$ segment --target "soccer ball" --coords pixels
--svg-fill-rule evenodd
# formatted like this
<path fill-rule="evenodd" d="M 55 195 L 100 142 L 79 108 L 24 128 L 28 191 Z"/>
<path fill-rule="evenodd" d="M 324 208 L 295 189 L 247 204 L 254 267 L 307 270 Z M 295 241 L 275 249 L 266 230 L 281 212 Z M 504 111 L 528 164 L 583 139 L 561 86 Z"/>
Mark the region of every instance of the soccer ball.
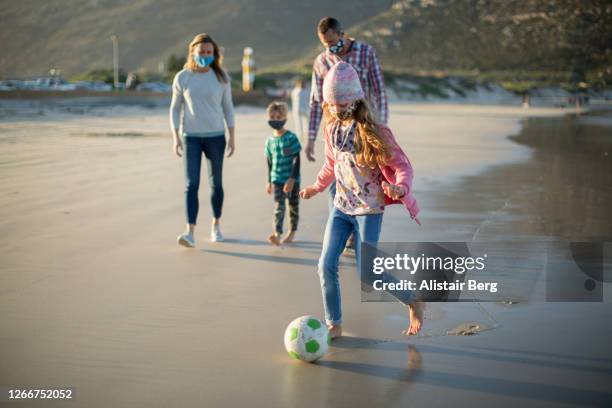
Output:
<path fill-rule="evenodd" d="M 290 356 L 296 359 L 308 362 L 312 362 L 324 356 L 328 350 L 330 338 L 328 329 L 324 322 L 313 316 L 302 316 L 292 321 L 288 326 L 285 332 L 284 339 L 284 343 L 287 351 Z"/>

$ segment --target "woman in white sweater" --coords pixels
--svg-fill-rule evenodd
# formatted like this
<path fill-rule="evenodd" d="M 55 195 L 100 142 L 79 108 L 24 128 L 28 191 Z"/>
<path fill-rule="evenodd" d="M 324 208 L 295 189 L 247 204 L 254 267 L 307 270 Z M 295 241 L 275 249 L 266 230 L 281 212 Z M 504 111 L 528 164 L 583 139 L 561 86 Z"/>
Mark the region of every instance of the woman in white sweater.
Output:
<path fill-rule="evenodd" d="M 187 225 L 185 232 L 177 238 L 179 244 L 191 248 L 195 247 L 195 227 L 199 208 L 198 193 L 203 152 L 207 161 L 208 175 L 211 188 L 211 204 L 213 215 L 211 234 L 211 241 L 223 241 L 219 223 L 222 211 L 223 199 L 222 174 L 224 153 L 227 147 L 229 157 L 234 153 L 235 144 L 234 112 L 229 75 L 222 69 L 222 55 L 216 42 L 208 34 L 199 34 L 189 43 L 187 61 L 183 69 L 176 74 L 173 83 L 173 91 L 170 109 L 170 119 L 174 142 L 173 150 L 181 158 L 184 151 L 185 176 L 186 180 L 185 200 Z M 229 138 L 226 143 L 225 132 L 226 125 L 229 133 Z"/>

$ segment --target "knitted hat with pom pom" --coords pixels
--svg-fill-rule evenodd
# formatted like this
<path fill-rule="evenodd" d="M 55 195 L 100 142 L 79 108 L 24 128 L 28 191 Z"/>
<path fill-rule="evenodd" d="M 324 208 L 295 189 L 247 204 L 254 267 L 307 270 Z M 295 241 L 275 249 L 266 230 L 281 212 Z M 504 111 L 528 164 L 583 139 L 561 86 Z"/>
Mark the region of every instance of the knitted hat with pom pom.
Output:
<path fill-rule="evenodd" d="M 357 100 L 364 98 L 364 93 L 360 83 L 358 75 L 354 68 L 348 63 L 342 61 L 337 63 L 329 70 L 325 76 L 323 87 L 323 100 L 330 104 L 342 104 L 351 103 Z"/>

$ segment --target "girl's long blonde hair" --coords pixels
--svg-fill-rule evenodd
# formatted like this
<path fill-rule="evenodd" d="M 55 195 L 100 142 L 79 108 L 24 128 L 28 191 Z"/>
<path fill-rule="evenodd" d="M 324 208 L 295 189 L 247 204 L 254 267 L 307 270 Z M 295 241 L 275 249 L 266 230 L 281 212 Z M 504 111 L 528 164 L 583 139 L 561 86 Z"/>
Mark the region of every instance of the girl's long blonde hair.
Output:
<path fill-rule="evenodd" d="M 213 52 L 215 59 L 210 66 L 213 70 L 220 83 L 228 83 L 228 77 L 222 67 L 223 56 L 217 43 L 206 33 L 202 33 L 195 36 L 188 46 L 188 54 L 184 68 L 193 71 L 195 71 L 198 67 L 193 57 L 193 48 L 202 43 L 209 43 L 213 45 Z"/>
<path fill-rule="evenodd" d="M 356 102 L 356 108 L 353 113 L 352 116 L 356 123 L 355 141 L 356 161 L 359 166 L 365 167 L 374 168 L 380 165 L 386 165 L 390 160 L 392 155 L 390 142 L 382 133 L 378 123 L 374 117 L 367 101 L 362 98 Z M 338 119 L 329 111 L 329 105 L 323 102 L 323 108 L 326 124 Z"/>

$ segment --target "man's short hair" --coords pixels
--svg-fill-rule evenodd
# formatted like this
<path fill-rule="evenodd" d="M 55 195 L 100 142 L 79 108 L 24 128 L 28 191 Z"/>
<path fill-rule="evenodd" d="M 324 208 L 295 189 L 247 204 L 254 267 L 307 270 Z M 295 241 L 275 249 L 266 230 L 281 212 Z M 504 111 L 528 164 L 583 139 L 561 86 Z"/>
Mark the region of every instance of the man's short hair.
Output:
<path fill-rule="evenodd" d="M 332 17 L 324 17 L 319 21 L 318 26 L 318 33 L 325 34 L 329 29 L 333 30 L 340 35 L 343 31 L 342 26 L 338 20 Z"/>

